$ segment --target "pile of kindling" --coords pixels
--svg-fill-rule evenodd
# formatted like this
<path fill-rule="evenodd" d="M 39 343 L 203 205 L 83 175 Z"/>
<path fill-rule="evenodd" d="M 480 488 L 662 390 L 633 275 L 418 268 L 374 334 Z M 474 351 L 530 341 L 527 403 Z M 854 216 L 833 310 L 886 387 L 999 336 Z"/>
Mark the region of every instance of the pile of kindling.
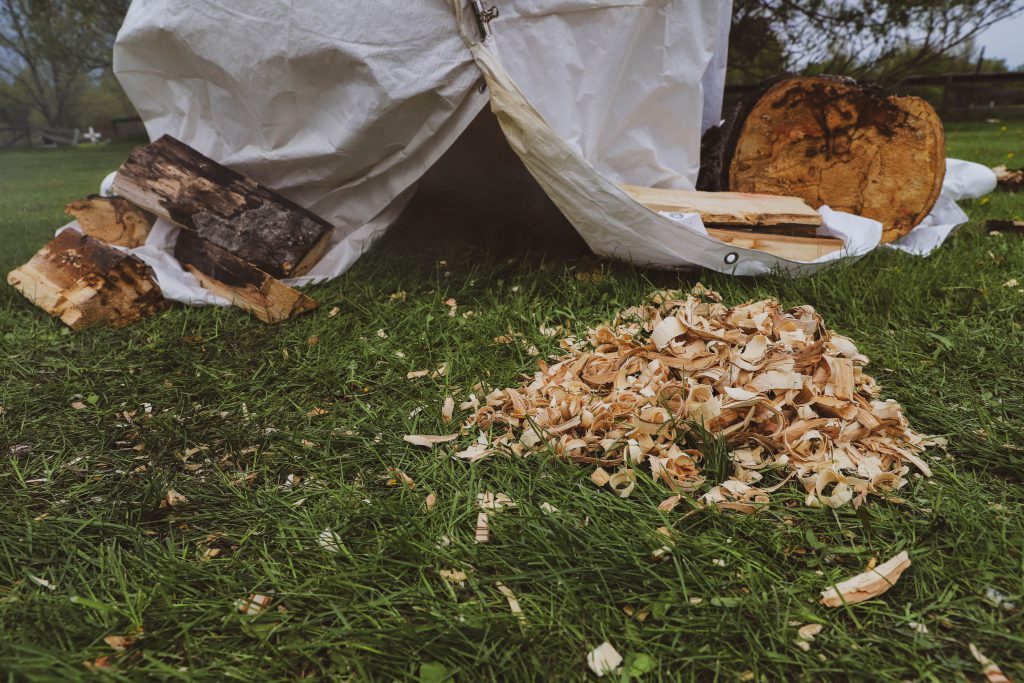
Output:
<path fill-rule="evenodd" d="M 920 458 L 926 439 L 911 430 L 896 401 L 879 399 L 877 383 L 862 370 L 868 361 L 851 340 L 830 331 L 812 307 L 804 305 L 786 311 L 772 298 L 727 308 L 718 294 L 699 285 L 691 292 L 664 291 L 654 294 L 649 305 L 626 309 L 614 323 L 589 330 L 584 339 L 565 338 L 560 345 L 568 353 L 554 364 L 541 363 L 531 382 L 489 393 L 482 405 L 475 397 L 461 407 L 475 410 L 463 427 L 480 435 L 475 443 L 455 456 L 472 461 L 499 452 L 517 455 L 545 454 L 595 468 L 591 480 L 625 497 L 637 486 L 636 469 L 643 468 L 675 494 L 662 503 L 662 509 L 674 509 L 683 494 L 697 492 L 705 483 L 701 451 L 696 448 L 707 435 L 725 440 L 731 475 L 702 495 L 702 502 L 751 514 L 770 500 L 770 493 L 795 478 L 806 489 L 806 505 L 838 507 L 850 502 L 860 506 L 869 494 L 903 488 L 911 466 L 929 477 L 929 466 Z"/>

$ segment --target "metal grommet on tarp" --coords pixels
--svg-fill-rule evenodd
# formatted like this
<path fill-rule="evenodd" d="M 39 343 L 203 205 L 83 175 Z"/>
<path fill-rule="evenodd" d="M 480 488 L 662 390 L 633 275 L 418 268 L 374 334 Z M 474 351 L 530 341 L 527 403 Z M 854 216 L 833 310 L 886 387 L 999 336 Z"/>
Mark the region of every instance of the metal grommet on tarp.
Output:
<path fill-rule="evenodd" d="M 729 252 L 724 258 L 724 262 L 728 265 L 735 264 L 738 260 L 738 254 L 735 252 Z"/>

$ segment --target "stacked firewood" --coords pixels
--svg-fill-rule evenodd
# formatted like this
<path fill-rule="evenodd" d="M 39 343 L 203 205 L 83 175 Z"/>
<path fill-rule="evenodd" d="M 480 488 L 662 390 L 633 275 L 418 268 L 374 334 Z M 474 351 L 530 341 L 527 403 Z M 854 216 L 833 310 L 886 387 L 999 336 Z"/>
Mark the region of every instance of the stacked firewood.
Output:
<path fill-rule="evenodd" d="M 68 228 L 42 248 L 28 263 L 8 274 L 8 282 L 35 304 L 75 330 L 100 323 L 123 327 L 159 310 L 167 304 L 149 266 L 125 250 L 143 245 L 158 217 L 181 227 L 174 256 L 203 286 L 268 323 L 276 323 L 317 307 L 315 301 L 279 280 L 306 274 L 327 250 L 332 228 L 326 221 L 258 183 L 215 162 L 172 137 L 165 136 L 150 145 L 135 149 L 117 172 L 112 188 L 115 197 L 92 196 L 69 204 L 65 211 L 77 220 L 78 229 Z"/>

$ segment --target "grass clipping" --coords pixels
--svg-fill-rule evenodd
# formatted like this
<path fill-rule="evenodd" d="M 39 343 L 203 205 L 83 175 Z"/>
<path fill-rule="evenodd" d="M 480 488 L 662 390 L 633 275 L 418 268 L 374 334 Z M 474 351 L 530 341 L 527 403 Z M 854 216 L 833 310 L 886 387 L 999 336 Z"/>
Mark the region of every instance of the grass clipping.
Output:
<path fill-rule="evenodd" d="M 770 494 L 794 478 L 805 488 L 807 505 L 839 507 L 851 502 L 858 506 L 871 494 L 903 487 L 911 466 L 930 476 L 928 465 L 920 458 L 926 440 L 910 429 L 897 402 L 879 400 L 877 383 L 862 370 L 868 360 L 849 339 L 829 331 L 810 305 L 786 310 L 770 299 L 727 308 L 718 294 L 699 285 L 692 292 L 658 291 L 649 305 L 624 310 L 614 324 L 591 329 L 584 340 L 563 339 L 560 346 L 568 353 L 552 366 L 542 362 L 529 384 L 490 392 L 484 404 L 462 406 L 476 409 L 464 428 L 480 432 L 477 441 L 455 457 L 473 461 L 499 451 L 524 456 L 535 452 L 599 468 L 591 479 L 625 497 L 635 489 L 639 467 L 677 495 L 661 504 L 666 510 L 675 506 L 682 494 L 699 492 L 709 476 L 715 485 L 701 497 L 703 503 L 751 514 L 770 501 Z"/>

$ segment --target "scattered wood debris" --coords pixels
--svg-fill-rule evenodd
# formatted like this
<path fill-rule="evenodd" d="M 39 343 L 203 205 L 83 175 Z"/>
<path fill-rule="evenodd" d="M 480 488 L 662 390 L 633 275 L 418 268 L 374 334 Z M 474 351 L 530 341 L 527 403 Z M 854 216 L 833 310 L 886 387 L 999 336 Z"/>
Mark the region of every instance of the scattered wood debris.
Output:
<path fill-rule="evenodd" d="M 565 355 L 551 366 L 542 361 L 532 379 L 521 386 L 491 391 L 483 403 L 475 399 L 460 406 L 473 411 L 462 432 L 478 432 L 475 442 L 453 456 L 471 462 L 495 453 L 520 456 L 549 453 L 581 465 L 595 466 L 590 478 L 597 487 L 610 486 L 619 496 L 628 496 L 637 484 L 636 469 L 641 467 L 677 495 L 693 493 L 704 487 L 702 433 L 725 439 L 731 476 L 702 496 L 701 503 L 751 514 L 771 502 L 771 492 L 793 480 L 807 492 L 807 506 L 861 505 L 869 496 L 903 488 L 912 467 L 928 477 L 931 470 L 920 456 L 927 441 L 910 429 L 897 402 L 879 399 L 877 383 L 863 370 L 868 360 L 849 339 L 827 329 L 823 320 L 809 305 L 786 310 L 771 298 L 727 308 L 717 294 L 698 285 L 691 293 L 657 292 L 651 304 L 624 310 L 615 322 L 589 331 L 584 339 L 562 339 Z M 680 499 L 673 496 L 661 504 L 664 511 L 675 507 Z"/>
<path fill-rule="evenodd" d="M 424 506 L 427 513 L 431 512 L 436 505 L 437 499 L 436 495 L 433 493 L 429 493 L 426 498 Z"/>
<path fill-rule="evenodd" d="M 998 189 L 1005 191 L 1015 192 L 1024 190 L 1024 168 L 1010 169 L 1005 165 L 1000 165 L 992 168 L 997 178 Z"/>
<path fill-rule="evenodd" d="M 588 665 L 592 672 L 599 676 L 603 676 L 614 672 L 622 664 L 623 658 L 613 646 L 607 640 L 600 645 L 588 653 L 587 658 Z"/>
<path fill-rule="evenodd" d="M 829 607 L 840 607 L 846 604 L 853 604 L 876 597 L 891 588 L 904 572 L 912 564 L 906 551 L 902 551 L 886 562 L 870 570 L 832 586 L 822 592 L 821 603 Z"/>

